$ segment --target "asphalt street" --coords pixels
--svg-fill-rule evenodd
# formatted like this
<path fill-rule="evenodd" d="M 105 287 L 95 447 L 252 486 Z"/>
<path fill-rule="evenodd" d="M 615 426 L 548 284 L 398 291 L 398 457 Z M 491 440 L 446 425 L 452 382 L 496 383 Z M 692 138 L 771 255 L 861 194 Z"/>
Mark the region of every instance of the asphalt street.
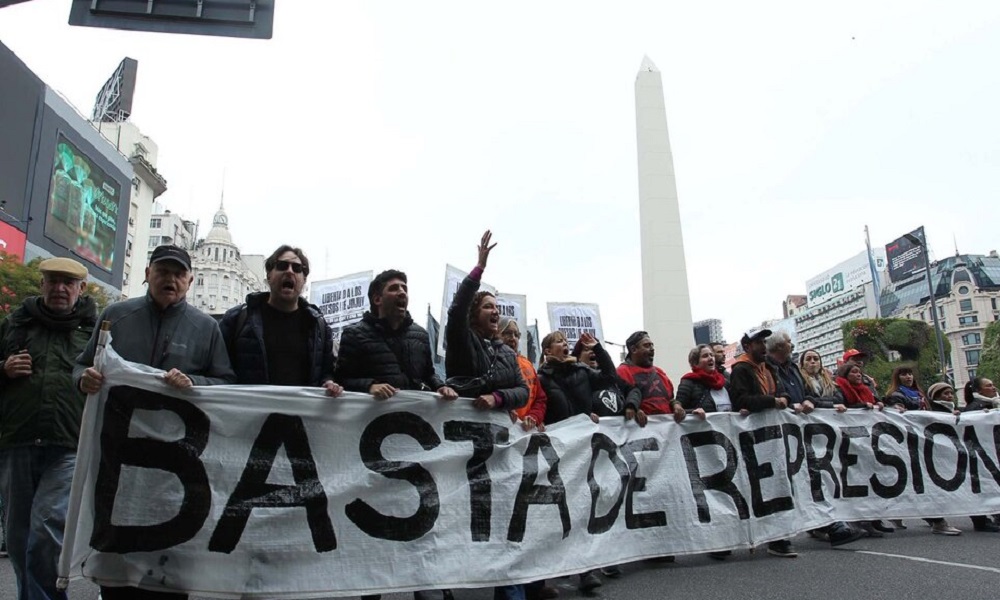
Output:
<path fill-rule="evenodd" d="M 968 519 L 950 519 L 951 523 L 965 531 L 958 537 L 935 536 L 922 521 L 907 520 L 908 528 L 879 539 L 864 539 L 838 549 L 804 535 L 797 536 L 792 542 L 801 555 L 794 559 L 771 557 L 760 547 L 754 554 L 742 549 L 722 563 L 704 555 L 678 557 L 675 563 L 642 562 L 625 565 L 623 577 L 614 580 L 604 579 L 604 585 L 589 597 L 614 599 L 655 600 L 666 598 L 687 598 L 699 600 L 795 600 L 845 598 L 857 599 L 918 600 L 994 600 L 1000 597 L 1000 533 L 975 533 Z M 14 578 L 8 559 L 0 559 L 0 599 L 16 598 Z M 88 581 L 73 581 L 68 596 L 73 600 L 95 600 L 98 588 Z M 577 581 L 574 577 L 557 579 L 550 583 L 560 590 L 560 598 L 585 598 L 576 588 Z M 491 590 L 455 590 L 456 600 L 487 600 L 493 597 Z M 409 600 L 410 594 L 385 595 L 386 600 Z"/>

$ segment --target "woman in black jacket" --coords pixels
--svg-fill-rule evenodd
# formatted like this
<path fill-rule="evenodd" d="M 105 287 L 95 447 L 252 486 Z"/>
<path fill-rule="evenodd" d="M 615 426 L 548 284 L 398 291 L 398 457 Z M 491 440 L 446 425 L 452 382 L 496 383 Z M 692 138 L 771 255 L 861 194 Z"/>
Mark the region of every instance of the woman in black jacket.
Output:
<path fill-rule="evenodd" d="M 538 376 L 548 399 L 544 421 L 547 426 L 579 414 L 588 414 L 595 423 L 599 416 L 609 416 L 623 414 L 625 406 L 623 401 L 621 406 L 609 407 L 598 401 L 598 392 L 616 388 L 618 380 L 613 361 L 606 351 L 592 335 L 586 333 L 579 339 L 580 354 L 574 355 L 570 353 L 567 339 L 561 331 L 548 334 L 542 341 L 542 348 L 545 361 L 538 371 Z M 577 358 L 582 352 L 593 353 L 599 368 L 592 368 Z"/>
<path fill-rule="evenodd" d="M 498 333 L 500 317 L 495 296 L 490 292 L 478 290 L 489 255 L 495 244 L 490 245 L 491 231 L 486 231 L 478 248 L 478 260 L 476 268 L 462 281 L 449 308 L 445 336 L 448 345 L 446 360 L 447 385 L 456 391 L 460 397 L 473 398 L 475 407 L 483 410 L 492 409 L 510 411 L 524 406 L 528 398 L 528 389 L 522 377 L 516 354 L 499 339 Z"/>
<path fill-rule="evenodd" d="M 733 408 L 732 403 L 729 397 L 728 384 L 724 376 L 716 367 L 714 353 L 710 345 L 700 344 L 689 352 L 688 360 L 692 370 L 681 378 L 676 397 L 685 410 L 704 420 L 706 413 L 719 412 L 730 412 Z"/>

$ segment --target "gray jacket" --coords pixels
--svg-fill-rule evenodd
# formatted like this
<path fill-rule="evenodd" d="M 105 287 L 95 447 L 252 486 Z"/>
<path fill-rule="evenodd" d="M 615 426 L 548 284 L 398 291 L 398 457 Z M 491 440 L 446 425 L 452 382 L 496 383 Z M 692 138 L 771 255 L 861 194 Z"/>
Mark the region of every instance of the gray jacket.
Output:
<path fill-rule="evenodd" d="M 167 371 L 176 368 L 190 378 L 194 385 L 214 385 L 235 383 L 236 377 L 229 360 L 227 349 L 216 320 L 182 301 L 160 311 L 148 294 L 143 297 L 130 299 L 110 305 L 99 318 L 98 322 L 111 321 L 112 348 L 125 360 L 147 365 Z M 100 331 L 98 325 L 83 352 L 77 358 L 73 374 L 74 384 L 78 385 L 84 370 L 92 365 Z"/>

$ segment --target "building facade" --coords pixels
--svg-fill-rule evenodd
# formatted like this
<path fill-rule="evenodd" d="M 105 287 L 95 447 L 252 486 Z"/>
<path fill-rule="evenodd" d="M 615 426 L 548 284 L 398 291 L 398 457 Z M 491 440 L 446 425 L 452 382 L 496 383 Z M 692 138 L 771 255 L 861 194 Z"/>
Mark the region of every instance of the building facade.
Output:
<path fill-rule="evenodd" d="M 835 368 L 845 349 L 843 339 L 842 325 L 846 322 L 861 319 L 877 318 L 877 303 L 872 282 L 868 281 L 860 286 L 839 295 L 827 301 L 810 308 L 794 317 L 795 327 L 798 338 L 796 351 L 800 353 L 813 348 L 820 354 L 823 366 L 830 369 Z"/>
<path fill-rule="evenodd" d="M 233 240 L 228 227 L 228 218 L 222 205 L 213 218 L 212 227 L 204 239 L 199 240 L 191 253 L 194 281 L 188 291 L 187 299 L 190 304 L 212 315 L 220 315 L 230 308 L 242 303 L 248 293 L 267 290 L 265 274 L 263 270 L 263 257 L 256 255 L 243 256 Z"/>
<path fill-rule="evenodd" d="M 695 344 L 703 344 L 724 343 L 724 337 L 722 329 L 722 322 L 718 319 L 707 319 L 693 323 L 693 331 Z"/>
<path fill-rule="evenodd" d="M 1000 320 L 1000 258 L 994 250 L 988 255 L 956 255 L 931 264 L 931 281 L 937 306 L 940 326 L 951 346 L 949 361 L 949 375 L 958 391 L 968 381 L 976 376 L 985 328 L 992 321 Z M 926 321 L 933 329 L 934 324 L 925 272 L 922 270 L 909 278 L 894 284 L 883 291 L 880 298 L 883 316 Z"/>

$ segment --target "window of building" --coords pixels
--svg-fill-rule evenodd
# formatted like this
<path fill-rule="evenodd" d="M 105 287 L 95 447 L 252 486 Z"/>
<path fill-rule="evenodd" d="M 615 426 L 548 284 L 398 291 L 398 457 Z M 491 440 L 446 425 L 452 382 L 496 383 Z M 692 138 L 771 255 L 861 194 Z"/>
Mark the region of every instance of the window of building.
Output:
<path fill-rule="evenodd" d="M 219 251 L 218 247 L 216 247 L 214 253 L 214 258 L 217 262 L 219 259 Z"/>
<path fill-rule="evenodd" d="M 972 303 L 972 299 L 962 299 L 959 303 L 959 308 L 961 312 L 968 312 L 973 310 Z"/>
<path fill-rule="evenodd" d="M 161 227 L 161 219 L 159 218 L 151 218 L 150 223 L 150 228 L 157 229 Z"/>
<path fill-rule="evenodd" d="M 981 343 L 981 333 L 970 333 L 962 336 L 962 341 L 964 345 L 972 345 Z"/>
<path fill-rule="evenodd" d="M 197 277 L 196 285 L 199 286 L 203 286 L 204 284 L 204 278 L 203 274 L 199 274 Z"/>
<path fill-rule="evenodd" d="M 151 248 L 156 248 L 159 244 L 159 236 L 150 236 L 149 241 L 148 247 Z"/>
<path fill-rule="evenodd" d="M 968 286 L 963 285 L 958 287 L 958 293 L 964 295 L 969 293 L 969 289 Z"/>
<path fill-rule="evenodd" d="M 968 372 L 968 376 L 969 380 L 972 380 L 976 378 L 977 373 L 976 369 L 969 369 Z"/>
<path fill-rule="evenodd" d="M 963 316 L 959 317 L 959 321 L 960 325 L 969 325 L 978 323 L 978 315 L 972 315 L 970 316 Z"/>
<path fill-rule="evenodd" d="M 967 365 L 978 365 L 980 359 L 980 355 L 981 351 L 977 349 L 975 350 L 969 350 L 965 351 Z"/>
<path fill-rule="evenodd" d="M 997 310 L 997 298 L 993 297 L 995 298 L 991 298 L 991 305 L 993 310 Z"/>

